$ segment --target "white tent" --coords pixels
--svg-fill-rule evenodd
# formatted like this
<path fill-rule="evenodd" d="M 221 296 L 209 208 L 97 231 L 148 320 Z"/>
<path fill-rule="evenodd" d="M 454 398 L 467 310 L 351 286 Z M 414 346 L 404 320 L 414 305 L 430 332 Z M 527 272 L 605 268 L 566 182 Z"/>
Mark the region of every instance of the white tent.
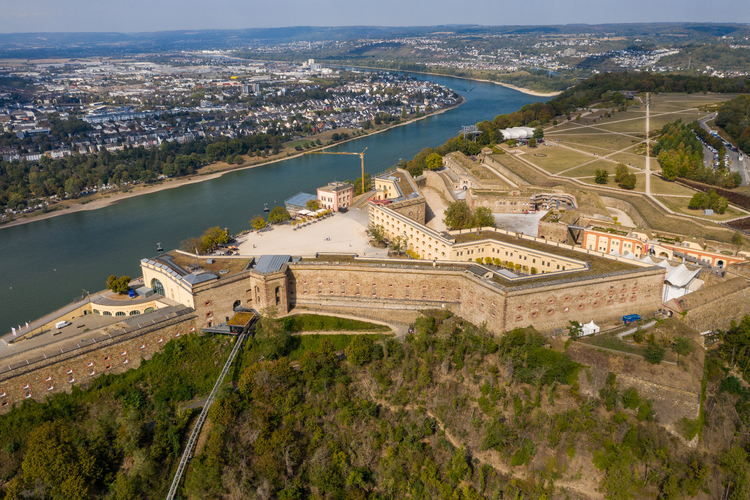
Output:
<path fill-rule="evenodd" d="M 595 324 L 593 320 L 590 323 L 583 325 L 582 329 L 583 329 L 582 335 L 584 336 L 589 335 L 600 332 L 600 327 Z"/>

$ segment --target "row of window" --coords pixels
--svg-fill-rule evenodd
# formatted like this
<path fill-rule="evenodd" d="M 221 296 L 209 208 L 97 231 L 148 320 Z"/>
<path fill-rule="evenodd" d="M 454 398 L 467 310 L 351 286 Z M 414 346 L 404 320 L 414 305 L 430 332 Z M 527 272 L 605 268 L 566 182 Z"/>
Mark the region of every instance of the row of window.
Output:
<path fill-rule="evenodd" d="M 531 319 L 539 318 L 540 311 L 531 311 L 529 315 Z M 524 317 L 522 313 L 515 316 L 515 322 L 523 321 Z M 545 312 L 549 316 L 554 315 L 556 311 L 554 308 L 550 308 Z M 601 305 L 599 300 L 595 300 L 590 307 L 597 308 Z M 605 304 L 609 306 L 616 304 L 615 303 L 614 299 L 608 299 Z M 577 309 L 579 311 L 586 309 L 586 304 L 578 304 Z M 618 302 L 621 304 L 627 302 L 626 297 L 621 297 Z M 562 310 L 563 313 L 567 313 L 570 311 L 570 307 L 566 306 Z M 633 302 L 637 300 L 636 296 L 630 296 L 630 302 Z M 517 311 L 522 311 L 522 306 L 518 306 Z"/>
<path fill-rule="evenodd" d="M 106 310 L 102 312 L 97 309 L 93 309 L 93 313 L 99 315 L 108 316 L 112 316 L 112 312 Z M 144 310 L 142 314 L 147 314 L 154 311 L 154 307 L 149 307 Z M 133 310 L 128 314 L 131 316 L 140 315 L 141 311 L 137 310 Z M 113 315 L 117 317 L 128 315 L 123 311 L 118 311 Z"/>
<path fill-rule="evenodd" d="M 89 376 L 96 376 L 96 361 L 89 361 L 86 365 L 86 371 Z M 76 382 L 75 371 L 72 367 L 66 370 L 67 383 L 71 384 Z M 46 376 L 43 381 L 47 391 L 52 391 L 55 387 L 52 376 Z M 110 355 L 102 356 L 102 361 L 104 365 L 103 371 L 111 369 L 113 362 Z M 30 384 L 26 383 L 21 388 L 24 393 L 24 399 L 28 399 L 33 395 Z M 125 365 L 129 363 L 128 353 L 127 349 L 120 352 L 121 365 Z M 4 407 L 10 403 L 7 399 L 3 399 L 0 405 Z M 157 345 L 161 345 L 164 341 L 163 336 L 156 340 Z M 7 392 L 0 393 L 0 398 L 7 398 Z M 144 350 L 147 344 L 144 343 L 139 346 L 139 350 Z M 182 335 L 177 331 L 173 337 L 178 338 Z"/>

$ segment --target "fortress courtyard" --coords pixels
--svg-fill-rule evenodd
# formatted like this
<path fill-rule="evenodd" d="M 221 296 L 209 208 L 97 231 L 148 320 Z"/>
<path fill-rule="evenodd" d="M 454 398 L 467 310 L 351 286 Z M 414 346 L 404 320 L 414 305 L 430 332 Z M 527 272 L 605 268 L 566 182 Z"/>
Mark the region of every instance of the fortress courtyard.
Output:
<path fill-rule="evenodd" d="M 309 256 L 319 252 L 336 252 L 355 253 L 361 256 L 387 256 L 388 248 L 375 248 L 368 243 L 370 239 L 367 233 L 368 215 L 366 210 L 351 209 L 346 213 L 336 213 L 332 216 L 303 227 L 299 227 L 295 230 L 290 224 L 269 226 L 273 229 L 260 232 L 253 232 L 241 237 L 237 246 L 241 255 L 298 255 Z"/>

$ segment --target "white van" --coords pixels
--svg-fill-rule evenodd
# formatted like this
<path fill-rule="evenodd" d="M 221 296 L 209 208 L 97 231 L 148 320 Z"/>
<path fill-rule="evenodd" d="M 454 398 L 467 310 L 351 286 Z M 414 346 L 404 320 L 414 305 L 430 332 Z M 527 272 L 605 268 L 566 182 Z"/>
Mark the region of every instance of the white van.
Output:
<path fill-rule="evenodd" d="M 70 325 L 71 325 L 71 323 L 67 321 L 60 321 L 55 324 L 55 328 L 57 329 L 61 329 Z"/>

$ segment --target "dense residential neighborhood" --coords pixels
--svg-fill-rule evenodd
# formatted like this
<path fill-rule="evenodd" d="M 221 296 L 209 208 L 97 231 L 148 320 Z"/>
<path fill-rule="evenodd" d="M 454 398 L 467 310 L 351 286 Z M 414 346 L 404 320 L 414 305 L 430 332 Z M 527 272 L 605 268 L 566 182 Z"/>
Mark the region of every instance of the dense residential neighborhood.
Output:
<path fill-rule="evenodd" d="M 26 80 L 28 91 L 0 94 L 0 126 L 5 133 L 0 144 L 3 161 L 40 161 L 42 155 L 54 160 L 76 154 L 91 154 L 102 150 L 119 151 L 127 147 L 155 147 L 166 141 L 182 143 L 200 139 L 232 138 L 259 133 L 280 133 L 291 139 L 329 130 L 366 128 L 382 114 L 403 118 L 457 104 L 459 97 L 449 89 L 430 83 L 385 73 L 376 75 L 336 71 L 321 67 L 312 60 L 302 66 L 270 63 L 207 65 L 183 67 L 146 63 L 100 63 L 38 64 L 10 74 Z"/>

